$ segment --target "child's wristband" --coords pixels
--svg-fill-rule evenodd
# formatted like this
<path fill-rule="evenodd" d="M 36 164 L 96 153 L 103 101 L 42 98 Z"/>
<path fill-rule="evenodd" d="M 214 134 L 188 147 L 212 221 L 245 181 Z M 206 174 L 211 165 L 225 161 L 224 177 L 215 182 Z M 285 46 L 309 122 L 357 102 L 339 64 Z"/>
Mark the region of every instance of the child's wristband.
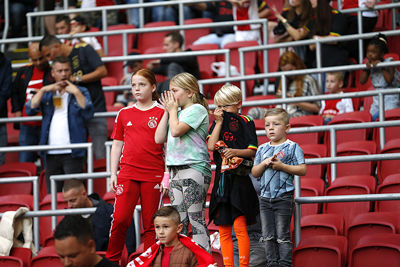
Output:
<path fill-rule="evenodd" d="M 163 178 L 161 184 L 162 182 L 163 187 L 168 189 L 169 187 L 169 172 L 164 172 Z"/>

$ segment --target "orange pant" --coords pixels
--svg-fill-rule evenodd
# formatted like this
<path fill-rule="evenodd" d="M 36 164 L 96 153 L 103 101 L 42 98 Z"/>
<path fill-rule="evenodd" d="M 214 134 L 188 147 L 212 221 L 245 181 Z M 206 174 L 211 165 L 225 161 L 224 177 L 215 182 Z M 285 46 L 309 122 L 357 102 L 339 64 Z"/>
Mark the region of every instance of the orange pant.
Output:
<path fill-rule="evenodd" d="M 246 218 L 244 216 L 240 216 L 235 219 L 233 224 L 233 228 L 235 232 L 238 241 L 239 255 L 239 266 L 249 266 L 250 250 L 250 242 L 247 230 Z M 234 251 L 232 239 L 232 225 L 220 225 L 219 228 L 221 248 L 224 264 L 226 266 L 234 266 Z"/>

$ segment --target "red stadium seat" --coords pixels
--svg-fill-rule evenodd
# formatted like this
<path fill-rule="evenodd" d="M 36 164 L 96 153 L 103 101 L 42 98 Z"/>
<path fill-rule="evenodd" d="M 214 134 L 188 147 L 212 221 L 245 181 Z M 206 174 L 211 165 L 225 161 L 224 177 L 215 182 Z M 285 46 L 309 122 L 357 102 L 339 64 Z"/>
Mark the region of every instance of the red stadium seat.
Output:
<path fill-rule="evenodd" d="M 400 235 L 396 234 L 372 234 L 361 237 L 357 245 L 352 251 L 350 255 L 349 262 L 349 267 L 365 267 L 388 266 L 400 266 Z"/>
<path fill-rule="evenodd" d="M 106 202 L 111 204 L 114 205 L 115 199 L 115 193 L 110 191 L 108 192 L 106 192 L 103 196 L 103 200 L 107 201 Z"/>
<path fill-rule="evenodd" d="M 393 174 L 386 177 L 384 181 L 378 186 L 377 191 L 378 194 L 396 193 L 400 193 L 400 173 L 396 173 L 398 174 Z M 393 200 L 391 201 L 376 201 L 375 204 L 375 210 L 385 212 L 383 211 L 390 212 L 400 212 L 400 200 Z"/>
<path fill-rule="evenodd" d="M 301 145 L 302 151 L 303 149 L 304 156 L 306 159 L 315 158 L 319 158 L 326 157 L 327 155 L 327 149 L 325 145 L 321 144 L 303 144 L 305 145 Z M 325 169 L 326 168 L 325 164 L 318 164 L 316 165 L 307 165 L 307 171 L 306 175 L 301 178 L 305 178 L 310 177 L 314 178 L 316 177 L 324 179 Z"/>
<path fill-rule="evenodd" d="M 224 266 L 223 261 L 223 256 L 221 250 L 219 250 L 212 248 L 212 255 L 214 259 L 217 264 L 217 266 Z"/>
<path fill-rule="evenodd" d="M 138 47 L 139 51 L 143 54 L 145 50 L 151 47 L 160 47 L 162 48 L 165 35 L 172 31 L 153 31 L 155 32 L 142 33 L 139 35 L 138 40 Z M 158 22 L 154 22 L 146 23 L 143 28 L 161 27 L 172 26 L 176 25 L 175 22 L 169 21 L 162 21 Z"/>
<path fill-rule="evenodd" d="M 362 237 L 372 233 L 396 233 L 397 218 L 395 214 L 388 212 L 368 212 L 359 214 L 350 219 L 349 223 L 346 229 L 346 235 L 348 239 L 349 249 L 349 253 L 356 247 L 357 243 Z"/>
<path fill-rule="evenodd" d="M 108 77 L 102 78 L 101 81 L 102 86 L 115 86 L 119 84 L 119 83 L 115 77 L 109 76 Z M 107 107 L 108 106 L 110 106 L 114 104 L 116 95 L 114 91 L 105 91 L 104 93 Z"/>
<path fill-rule="evenodd" d="M 377 150 L 375 142 L 371 141 L 362 140 L 360 141 L 356 141 L 346 142 L 338 144 L 336 156 L 340 157 L 341 156 L 367 155 L 376 154 Z M 339 163 L 337 163 L 337 177 L 356 175 L 374 175 L 375 171 L 374 162 L 370 161 L 365 161 L 363 162 Z M 331 179 L 331 169 L 329 163 L 327 173 L 329 183 Z"/>
<path fill-rule="evenodd" d="M 112 35 L 108 36 L 108 56 L 122 56 L 123 54 L 123 35 L 121 34 L 119 35 Z M 107 31 L 119 31 L 124 30 L 135 29 L 135 26 L 131 24 L 121 24 L 119 25 L 112 25 L 107 27 Z M 128 34 L 127 37 L 127 43 L 128 53 L 132 51 L 136 38 L 136 34 Z"/>
<path fill-rule="evenodd" d="M 201 28 L 197 29 L 185 30 L 184 38 L 186 47 L 191 45 L 195 41 L 199 38 L 206 35 L 210 34 L 211 30 L 210 28 Z M 196 18 L 192 19 L 188 19 L 184 20 L 184 24 L 186 25 L 195 24 L 212 23 L 213 21 L 212 19 L 208 18 Z"/>
<path fill-rule="evenodd" d="M 39 223 L 40 225 L 40 243 L 43 245 L 46 238 L 47 238 L 52 235 L 51 220 L 51 216 L 46 216 L 44 217 L 40 217 Z M 49 193 L 40 203 L 39 206 L 39 210 L 51 210 L 51 197 Z M 65 202 L 62 193 L 57 193 L 57 209 L 66 209 L 67 207 L 67 202 Z M 61 221 L 63 217 L 64 216 L 57 216 L 57 223 Z"/>
<path fill-rule="evenodd" d="M 306 239 L 302 239 L 298 247 L 295 248 L 293 252 L 293 265 L 297 267 L 344 267 L 347 254 L 347 241 L 344 236 L 328 235 L 322 236 L 314 236 Z"/>
<path fill-rule="evenodd" d="M 400 173 L 400 160 L 385 160 L 383 161 L 378 161 L 377 166 L 377 174 L 379 182 L 380 183 L 382 183 L 386 177 L 392 174 Z M 380 154 L 393 153 L 399 153 L 400 151 L 400 139 L 393 139 L 386 143 L 384 148 L 380 151 Z"/>
<path fill-rule="evenodd" d="M 358 195 L 375 193 L 376 181 L 374 177 L 370 176 L 362 175 L 357 176 L 350 176 L 342 177 L 333 181 L 329 187 L 325 191 L 325 196 L 344 195 Z M 363 201 L 365 202 L 352 202 L 324 203 L 323 206 L 323 213 L 338 213 L 343 215 L 347 224 L 349 220 L 349 218 L 361 213 L 369 212 L 372 208 L 371 203 Z"/>
<path fill-rule="evenodd" d="M 14 162 L 12 163 L 7 163 L 1 166 L 0 167 L 0 180 L 2 176 L 3 177 L 17 177 L 36 176 L 37 168 L 35 164 L 31 162 Z M 32 194 L 32 182 L 25 182 L 23 183 L 18 183 L 0 184 L 0 195 L 15 194 Z"/>
<path fill-rule="evenodd" d="M 32 258 L 31 265 L 31 267 L 64 267 L 58 255 L 54 246 L 49 246 L 51 247 L 45 247 L 41 249 L 36 257 Z"/>
<path fill-rule="evenodd" d="M 24 267 L 22 260 L 16 257 L 10 256 L 0 256 L 0 266 L 9 267 Z"/>
<path fill-rule="evenodd" d="M 398 127 L 390 127 L 384 128 L 385 136 L 385 144 L 389 141 L 400 137 L 400 126 L 396 126 Z M 386 110 L 385 112 L 384 121 L 400 120 L 400 107 L 396 109 Z M 380 141 L 379 128 L 374 128 L 373 133 L 373 141 L 374 139 L 376 143 L 379 147 Z"/>
<path fill-rule="evenodd" d="M 308 116 L 303 116 L 295 117 L 291 118 L 289 122 L 292 128 L 301 127 L 323 126 L 323 120 L 322 116 L 316 115 L 306 115 Z M 322 137 L 322 132 L 309 132 L 311 133 L 306 133 L 290 134 L 290 133 L 287 135 L 288 139 L 289 139 L 301 145 L 306 144 L 319 144 Z"/>
<path fill-rule="evenodd" d="M 8 194 L 10 195 L 0 196 L 0 212 L 10 211 L 14 211 L 21 207 L 25 207 L 29 209 L 29 210 L 33 210 L 33 196 L 30 194 Z"/>
<path fill-rule="evenodd" d="M 13 247 L 10 253 L 10 256 L 16 257 L 22 260 L 23 264 L 24 267 L 29 267 L 31 262 L 32 256 L 32 252 L 29 248 L 17 247 Z M 6 266 L 5 264 L 4 266 Z"/>
<path fill-rule="evenodd" d="M 303 216 L 301 219 L 301 238 L 304 239 L 318 235 L 344 235 L 344 218 L 337 214 L 315 214 L 313 215 Z"/>
<path fill-rule="evenodd" d="M 313 196 L 322 196 L 324 191 L 325 184 L 323 180 L 318 178 L 301 178 L 301 195 L 302 197 Z M 321 204 L 317 203 L 308 204 L 302 204 L 301 207 L 301 211 L 302 217 L 305 216 L 319 213 L 320 211 Z"/>

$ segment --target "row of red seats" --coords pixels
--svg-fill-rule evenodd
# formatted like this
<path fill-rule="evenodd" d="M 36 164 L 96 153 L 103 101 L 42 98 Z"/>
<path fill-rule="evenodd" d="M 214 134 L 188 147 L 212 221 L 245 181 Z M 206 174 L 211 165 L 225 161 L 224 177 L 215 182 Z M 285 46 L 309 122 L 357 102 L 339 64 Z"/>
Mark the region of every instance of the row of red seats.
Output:
<path fill-rule="evenodd" d="M 345 236 L 325 235 L 319 235 L 302 239 L 298 247 L 293 250 L 293 265 L 296 267 L 318 267 L 322 266 L 327 267 L 366 267 L 389 266 L 400 266 L 400 234 L 376 233 L 372 232 L 364 236 L 360 237 L 355 246 L 349 253 L 348 250 L 348 241 Z"/>

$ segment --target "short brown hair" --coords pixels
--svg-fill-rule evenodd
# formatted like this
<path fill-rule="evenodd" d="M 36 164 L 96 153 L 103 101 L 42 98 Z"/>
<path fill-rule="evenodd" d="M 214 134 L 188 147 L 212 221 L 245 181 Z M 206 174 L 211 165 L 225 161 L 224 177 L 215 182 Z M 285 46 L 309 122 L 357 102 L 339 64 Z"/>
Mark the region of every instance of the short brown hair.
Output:
<path fill-rule="evenodd" d="M 281 116 L 281 117 L 283 121 L 286 125 L 289 124 L 289 115 L 285 109 L 281 108 L 271 108 L 273 109 L 269 109 L 265 112 L 264 117 L 265 118 L 269 116 Z"/>
<path fill-rule="evenodd" d="M 340 71 L 336 72 L 328 72 L 327 75 L 331 75 L 336 77 L 338 81 L 342 81 L 343 83 L 344 79 L 344 73 Z"/>
<path fill-rule="evenodd" d="M 76 179 L 68 179 L 70 180 L 65 180 L 64 183 L 62 190 L 62 192 L 67 192 L 72 189 L 85 189 L 84 183 L 80 180 Z"/>
<path fill-rule="evenodd" d="M 153 221 L 154 221 L 156 217 L 167 217 L 174 221 L 178 226 L 181 223 L 181 219 L 179 213 L 174 207 L 170 206 L 163 206 L 165 207 L 162 207 L 158 210 L 157 210 L 153 216 Z"/>

